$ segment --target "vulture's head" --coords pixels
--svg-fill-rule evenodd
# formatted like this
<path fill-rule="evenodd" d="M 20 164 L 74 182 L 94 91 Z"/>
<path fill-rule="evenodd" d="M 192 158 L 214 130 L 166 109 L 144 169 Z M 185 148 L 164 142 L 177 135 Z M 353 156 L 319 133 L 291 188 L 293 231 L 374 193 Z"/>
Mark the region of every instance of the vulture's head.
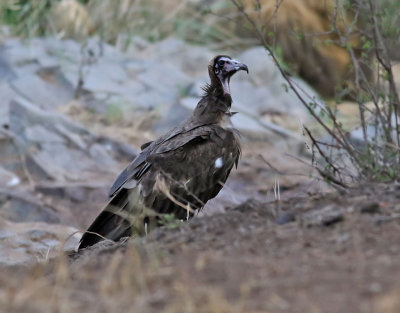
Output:
<path fill-rule="evenodd" d="M 230 78 L 237 72 L 241 70 L 248 72 L 248 67 L 244 64 L 237 61 L 226 55 L 218 55 L 211 60 L 208 68 L 211 81 L 211 85 L 212 85 L 223 92 L 223 94 L 230 94 L 230 88 L 229 86 L 230 82 Z"/>

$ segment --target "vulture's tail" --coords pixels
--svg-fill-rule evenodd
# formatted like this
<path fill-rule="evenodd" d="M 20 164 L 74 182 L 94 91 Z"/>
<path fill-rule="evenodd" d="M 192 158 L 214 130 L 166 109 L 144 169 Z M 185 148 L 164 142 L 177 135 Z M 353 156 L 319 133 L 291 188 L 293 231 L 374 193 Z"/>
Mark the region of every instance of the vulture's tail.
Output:
<path fill-rule="evenodd" d="M 115 241 L 117 241 L 123 237 L 131 236 L 131 232 L 130 209 L 131 195 L 133 190 L 121 189 L 110 201 L 82 236 L 78 250 L 85 248 L 105 239 L 109 239 Z"/>

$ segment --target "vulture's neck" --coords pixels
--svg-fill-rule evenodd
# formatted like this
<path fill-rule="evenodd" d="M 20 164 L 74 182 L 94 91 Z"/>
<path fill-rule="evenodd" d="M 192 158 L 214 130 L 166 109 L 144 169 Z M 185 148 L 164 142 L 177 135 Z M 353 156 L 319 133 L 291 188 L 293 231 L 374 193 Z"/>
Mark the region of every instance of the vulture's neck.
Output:
<path fill-rule="evenodd" d="M 223 89 L 219 86 L 208 85 L 204 89 L 205 93 L 199 102 L 195 109 L 193 113 L 193 118 L 205 124 L 219 123 L 225 116 L 230 115 L 230 112 L 232 101 L 231 95 L 228 93 L 224 93 Z"/>

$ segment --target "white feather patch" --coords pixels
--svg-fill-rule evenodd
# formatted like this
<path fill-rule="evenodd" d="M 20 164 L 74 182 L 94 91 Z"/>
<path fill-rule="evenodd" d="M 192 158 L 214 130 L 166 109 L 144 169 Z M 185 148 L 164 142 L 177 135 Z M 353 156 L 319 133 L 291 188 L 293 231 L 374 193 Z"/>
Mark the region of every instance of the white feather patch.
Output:
<path fill-rule="evenodd" d="M 19 184 L 20 182 L 20 181 L 19 177 L 14 176 L 7 184 L 7 186 L 14 186 Z"/>
<path fill-rule="evenodd" d="M 221 168 L 223 164 L 223 162 L 222 157 L 220 157 L 216 159 L 215 162 L 215 168 Z"/>

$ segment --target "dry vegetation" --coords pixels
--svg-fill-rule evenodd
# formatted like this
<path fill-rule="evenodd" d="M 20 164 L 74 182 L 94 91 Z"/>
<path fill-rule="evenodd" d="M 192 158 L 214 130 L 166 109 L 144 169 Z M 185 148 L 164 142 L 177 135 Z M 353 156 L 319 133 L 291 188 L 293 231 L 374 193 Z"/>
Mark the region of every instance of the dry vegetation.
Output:
<path fill-rule="evenodd" d="M 343 312 L 394 313 L 399 311 L 398 288 L 400 237 L 396 199 L 397 185 L 365 185 L 360 188 L 349 191 L 345 197 L 339 194 L 321 195 L 273 203 L 261 203 L 253 202 L 241 205 L 228 213 L 193 220 L 174 230 L 162 229 L 156 230 L 144 239 L 137 239 L 121 244 L 103 243 L 84 252 L 80 255 L 63 256 L 35 266 L 10 268 L 0 271 L 0 309 L 5 312 L 159 312 L 208 312 L 218 313 L 245 312 L 265 313 L 274 312 L 296 313 L 305 312 Z M 339 211 L 342 218 L 333 218 Z"/>
<path fill-rule="evenodd" d="M 398 25 L 399 21 L 398 11 L 400 4 L 395 2 L 377 3 L 371 0 L 359 0 L 340 2 L 336 0 L 330 10 L 331 16 L 328 20 L 331 24 L 331 30 L 324 34 L 337 39 L 332 41 L 346 53 L 352 69 L 351 83 L 354 87 L 337 95 L 336 105 L 322 105 L 318 100 L 302 92 L 292 78 L 273 46 L 274 40 L 269 40 L 264 34 L 262 24 L 264 13 L 261 5 L 254 8 L 255 12 L 251 13 L 242 2 L 232 0 L 238 10 L 250 25 L 253 32 L 271 56 L 290 88 L 297 96 L 322 129 L 329 140 L 321 140 L 321 135 L 317 135 L 304 126 L 304 131 L 311 141 L 314 164 L 319 173 L 329 182 L 336 186 L 344 188 L 361 181 L 398 181 L 399 165 L 400 130 L 399 123 L 400 99 L 395 80 L 392 61 L 389 52 L 393 44 L 393 38 L 399 35 Z M 351 129 L 345 129 L 338 116 L 338 106 L 345 95 L 355 102 L 359 110 L 359 127 L 362 132 L 362 139 L 352 138 Z M 281 7 L 285 1 L 276 2 L 274 15 L 279 16 Z M 319 36 L 322 34 L 299 32 L 300 36 Z M 360 47 L 354 44 L 358 39 L 364 44 Z M 319 76 L 323 77 L 327 71 L 323 71 Z M 279 26 L 279 22 L 275 22 L 275 27 Z M 334 88 L 341 88 L 336 83 Z M 352 16 L 351 23 L 348 16 Z M 360 23 L 363 27 L 357 28 Z"/>

